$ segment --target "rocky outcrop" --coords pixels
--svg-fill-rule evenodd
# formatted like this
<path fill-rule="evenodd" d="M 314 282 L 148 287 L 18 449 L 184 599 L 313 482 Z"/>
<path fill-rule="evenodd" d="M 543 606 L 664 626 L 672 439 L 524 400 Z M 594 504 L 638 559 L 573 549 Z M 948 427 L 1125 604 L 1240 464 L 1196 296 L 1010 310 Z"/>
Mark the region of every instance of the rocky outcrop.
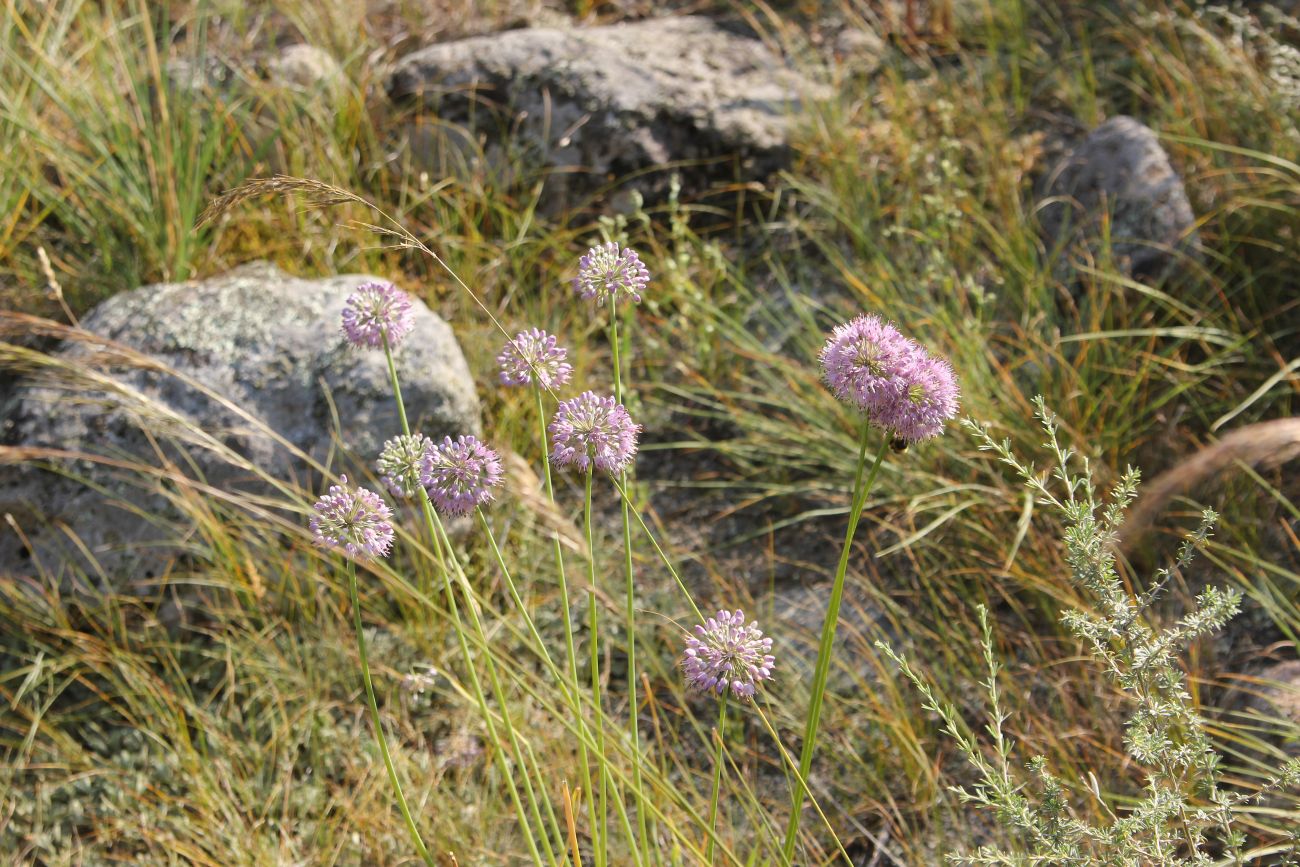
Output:
<path fill-rule="evenodd" d="M 19 461 L 0 468 L 0 510 L 12 514 L 31 549 L 8 526 L 0 532 L 0 573 L 31 573 L 31 554 L 47 571 L 103 577 L 111 582 L 160 575 L 178 552 L 187 529 L 174 504 L 176 474 L 201 485 L 218 501 L 245 493 L 273 493 L 278 483 L 317 484 L 312 464 L 332 459 L 342 447 L 370 463 L 386 438 L 400 432 L 383 353 L 352 349 L 340 335 L 340 311 L 349 292 L 370 277 L 354 275 L 315 280 L 295 279 L 272 267 L 256 264 L 207 281 L 148 286 L 107 299 L 82 321 L 84 335 L 53 351 L 42 371 L 17 384 L 8 402 L 6 441 L 10 460 L 46 459 L 47 471 Z M 447 323 L 417 301 L 414 330 L 396 354 L 410 419 L 430 436 L 480 432 L 479 407 L 475 388 L 459 345 Z"/>
<path fill-rule="evenodd" d="M 1199 246 L 1194 215 L 1183 184 L 1154 132 L 1130 116 L 1117 116 L 1100 125 L 1068 153 L 1046 180 L 1039 215 L 1048 249 L 1061 248 L 1065 261 L 1081 257 L 1095 260 L 1099 252 L 1104 226 L 1117 267 L 1124 273 L 1141 279 L 1160 277 L 1182 256 L 1195 255 Z"/>
<path fill-rule="evenodd" d="M 680 16 L 586 28 L 528 28 L 430 46 L 398 62 L 388 82 L 388 93 L 398 101 L 418 101 L 437 113 L 439 120 L 481 129 L 487 136 L 516 147 L 522 142 L 545 167 L 556 170 L 551 183 L 589 190 L 645 169 L 690 161 L 697 172 L 709 167 L 717 178 L 760 177 L 786 164 L 793 121 L 803 101 L 827 97 L 827 90 L 793 70 L 762 41 L 734 33 L 701 16 Z"/>

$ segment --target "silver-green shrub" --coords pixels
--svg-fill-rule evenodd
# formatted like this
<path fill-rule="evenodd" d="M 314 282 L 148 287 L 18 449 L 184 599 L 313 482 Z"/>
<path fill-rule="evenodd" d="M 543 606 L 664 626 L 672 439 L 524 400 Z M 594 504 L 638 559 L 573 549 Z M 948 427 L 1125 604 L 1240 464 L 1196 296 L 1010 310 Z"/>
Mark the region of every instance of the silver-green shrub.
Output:
<path fill-rule="evenodd" d="M 1130 595 L 1116 572 L 1115 535 L 1138 486 L 1138 471 L 1127 469 L 1108 499 L 1099 500 L 1088 460 L 1059 443 L 1057 421 L 1039 398 L 1034 404 L 1056 466 L 1043 475 L 1013 455 L 1009 441 L 995 441 L 982 426 L 967 419 L 964 424 L 984 450 L 993 452 L 1020 475 L 1041 504 L 1057 510 L 1065 520 L 1064 545 L 1073 583 L 1091 598 L 1093 609 L 1065 611 L 1062 622 L 1082 641 L 1134 705 L 1125 727 L 1125 747 L 1145 778 L 1141 795 L 1121 812 L 1105 804 L 1108 821 L 1090 822 L 1073 809 L 1068 787 L 1039 755 L 1027 761 L 1028 778 L 1013 770 L 1012 745 L 1002 733 L 1006 716 L 998 684 L 999 668 L 986 609 L 979 609 L 988 677 L 983 687 L 989 698 L 987 731 L 992 743 L 984 746 L 952 706 L 939 700 L 932 689 L 901 656 L 880 645 L 919 690 L 926 708 L 940 716 L 943 728 L 978 774 L 976 784 L 954 787 L 961 801 L 994 810 L 1012 842 L 1004 849 L 991 846 L 949 855 L 951 863 L 985 865 L 1153 865 L 1246 864 L 1245 837 L 1235 825 L 1235 808 L 1275 792 L 1300 786 L 1300 759 L 1291 759 L 1259 792 L 1237 793 L 1222 785 L 1221 760 L 1187 690 L 1177 654 L 1190 643 L 1218 629 L 1239 611 L 1240 592 L 1209 587 L 1197 599 L 1193 609 L 1171 626 L 1155 629 L 1145 614 L 1176 573 L 1190 563 L 1218 517 L 1211 510 L 1203 511 L 1199 528 L 1181 545 L 1174 567 L 1160 570 L 1141 595 Z M 1089 787 L 1094 798 L 1102 799 L 1095 778 Z"/>

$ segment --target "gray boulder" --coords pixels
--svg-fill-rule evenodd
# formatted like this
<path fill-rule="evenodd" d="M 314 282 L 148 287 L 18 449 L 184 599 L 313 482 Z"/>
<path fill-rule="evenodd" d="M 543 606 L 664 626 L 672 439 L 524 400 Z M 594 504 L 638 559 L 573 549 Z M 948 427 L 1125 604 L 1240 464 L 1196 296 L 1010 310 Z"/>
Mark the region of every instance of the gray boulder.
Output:
<path fill-rule="evenodd" d="M 400 432 L 383 352 L 351 348 L 340 333 L 340 315 L 346 296 L 369 276 L 353 275 L 314 280 L 297 279 L 260 263 L 203 282 L 151 285 L 116 296 L 96 307 L 81 324 L 94 338 L 56 348 L 42 372 L 19 382 L 8 401 L 4 439 L 19 455 L 47 459 L 48 470 L 21 463 L 0 468 L 0 511 L 10 513 L 30 542 L 40 566 L 70 583 L 76 574 L 99 576 L 115 587 L 130 576 L 146 580 L 162 574 L 182 550 L 180 540 L 191 528 L 167 495 L 179 487 L 173 480 L 150 478 L 141 466 L 199 482 L 219 496 L 252 493 L 293 500 L 288 484 L 317 487 L 321 480 L 312 463 L 349 467 L 339 445 L 370 465 L 385 439 Z M 480 432 L 479 406 L 474 383 L 451 327 L 422 303 L 415 302 L 415 329 L 395 353 L 411 424 L 431 436 Z M 8 526 L 0 531 L 0 574 L 32 573 L 31 552 Z"/>
<path fill-rule="evenodd" d="M 761 41 L 734 33 L 701 16 L 679 16 L 575 29 L 528 28 L 430 46 L 398 62 L 387 83 L 389 95 L 399 101 L 417 101 L 436 111 L 441 121 L 481 128 L 498 142 L 524 142 L 543 166 L 561 171 L 551 176 L 551 184 L 590 190 L 634 172 L 682 160 L 707 164 L 686 172 L 735 179 L 735 157 L 744 176 L 757 179 L 787 164 L 793 118 L 804 100 L 826 98 L 828 90 L 794 71 Z M 641 178 L 639 188 L 653 188 L 657 181 Z"/>
<path fill-rule="evenodd" d="M 1195 230 L 1195 218 L 1181 179 L 1152 130 L 1131 117 L 1117 116 L 1100 125 L 1066 156 L 1046 180 L 1045 199 L 1038 210 L 1048 248 L 1063 246 L 1066 259 L 1081 255 L 1096 257 L 1103 215 L 1110 215 L 1111 250 L 1122 273 L 1139 278 L 1159 278 L 1182 256 L 1196 254 L 1200 243 Z"/>

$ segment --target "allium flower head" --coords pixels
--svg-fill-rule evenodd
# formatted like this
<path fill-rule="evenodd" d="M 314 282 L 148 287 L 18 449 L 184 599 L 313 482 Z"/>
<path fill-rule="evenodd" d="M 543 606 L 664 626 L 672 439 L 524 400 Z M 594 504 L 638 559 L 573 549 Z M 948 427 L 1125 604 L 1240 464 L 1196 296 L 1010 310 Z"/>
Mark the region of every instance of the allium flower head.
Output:
<path fill-rule="evenodd" d="M 501 461 L 497 453 L 474 437 L 461 435 L 456 440 L 446 437 L 443 442 L 427 449 L 422 460 L 421 481 L 438 510 L 451 515 L 464 515 L 493 499 L 493 489 L 501 483 L 503 473 Z"/>
<path fill-rule="evenodd" d="M 394 535 L 391 519 L 392 513 L 378 494 L 364 488 L 350 488 L 346 476 L 341 476 L 338 485 L 331 486 L 326 494 L 321 496 L 314 506 L 315 512 L 309 523 L 317 546 L 341 549 L 354 558 L 363 560 L 387 557 Z"/>
<path fill-rule="evenodd" d="M 572 374 L 572 367 L 566 362 L 567 350 L 557 345 L 556 338 L 539 329 L 535 328 L 518 334 L 503 347 L 497 358 L 500 368 L 500 380 L 503 385 L 520 386 L 536 383 L 544 389 L 556 388 L 568 383 Z"/>
<path fill-rule="evenodd" d="M 426 451 L 433 447 L 431 441 L 421 433 L 402 435 L 386 440 L 377 462 L 377 467 L 385 484 L 395 496 L 406 497 L 414 497 L 421 485 L 422 461 Z"/>
<path fill-rule="evenodd" d="M 820 358 L 827 383 L 836 397 L 872 416 L 896 401 L 901 390 L 898 375 L 905 356 L 912 343 L 892 325 L 873 315 L 861 315 L 847 323 L 837 326 L 821 351 Z"/>
<path fill-rule="evenodd" d="M 702 624 L 695 627 L 696 636 L 688 636 L 682 665 L 688 687 L 720 695 L 728 689 L 739 699 L 752 698 L 760 684 L 772 676 L 775 660 L 771 653 L 773 639 L 765 637 L 755 621 L 746 625 L 743 610 L 731 612 L 722 610 Z"/>
<path fill-rule="evenodd" d="M 593 299 L 603 305 L 612 298 L 619 300 L 626 298 L 639 303 L 649 280 L 649 273 L 635 251 L 627 248 L 620 249 L 618 243 L 611 242 L 592 247 L 580 260 L 578 275 L 573 281 L 573 290 L 586 299 Z"/>
<path fill-rule="evenodd" d="M 624 406 L 616 402 L 613 397 L 602 397 L 589 391 L 574 398 L 561 402 L 548 428 L 553 446 L 550 459 L 557 466 L 573 466 L 585 472 L 594 464 L 595 468 L 612 473 L 618 473 L 627 467 L 637 452 L 640 427 L 633 423 Z"/>
<path fill-rule="evenodd" d="M 865 413 L 869 422 L 886 429 L 906 444 L 935 436 L 942 432 L 944 423 L 957 413 L 959 391 L 952 369 L 947 362 L 930 354 L 924 347 L 899 333 L 896 328 L 874 315 L 862 315 L 835 328 L 819 355 L 828 385 L 836 396 Z"/>
<path fill-rule="evenodd" d="M 342 317 L 342 328 L 347 340 L 355 346 L 377 348 L 383 346 L 385 334 L 390 348 L 398 345 L 412 329 L 414 324 L 412 306 L 409 296 L 390 283 L 378 282 L 368 282 L 358 287 L 347 299 Z"/>
<path fill-rule="evenodd" d="M 919 345 L 914 345 L 903 360 L 898 377 L 901 382 L 901 390 L 898 398 L 880 412 L 876 419 L 877 423 L 893 431 L 896 437 L 907 443 L 921 441 L 941 434 L 945 423 L 957 414 L 960 391 L 953 370 L 946 360 L 932 355 Z"/>

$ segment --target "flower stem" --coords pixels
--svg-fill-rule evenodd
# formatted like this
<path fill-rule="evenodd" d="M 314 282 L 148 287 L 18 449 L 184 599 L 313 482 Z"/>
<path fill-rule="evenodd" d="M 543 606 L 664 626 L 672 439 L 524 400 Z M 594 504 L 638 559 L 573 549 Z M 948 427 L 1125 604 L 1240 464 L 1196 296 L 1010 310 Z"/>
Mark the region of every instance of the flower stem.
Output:
<path fill-rule="evenodd" d="M 590 679 L 593 707 L 596 719 L 596 738 L 599 787 L 598 809 L 592 816 L 592 834 L 596 867 L 604 867 L 606 860 L 607 781 L 603 713 L 601 696 L 599 648 L 597 639 L 598 633 L 598 618 L 596 592 L 597 584 L 593 524 L 592 492 L 594 471 L 594 465 L 588 468 L 585 480 L 584 526 L 588 551 L 588 618 L 590 662 Z"/>
<path fill-rule="evenodd" d="M 641 771 L 642 758 L 639 731 L 639 705 L 637 690 L 635 594 L 635 581 L 632 550 L 632 534 L 629 499 L 625 496 L 620 496 L 626 591 L 625 620 L 626 638 L 629 734 L 631 747 L 633 786 L 637 807 L 639 845 L 634 847 L 645 858 L 649 857 L 650 847 Z M 621 374 L 621 345 L 616 297 L 610 296 L 610 340 L 613 356 L 615 401 L 623 404 L 623 392 Z M 628 475 L 625 469 L 619 475 L 620 493 L 628 488 Z"/>
<path fill-rule="evenodd" d="M 806 787 L 817 740 L 825 687 L 829 671 L 834 639 L 853 540 L 867 497 L 874 484 L 889 442 L 887 437 L 883 438 L 865 483 L 863 479 L 867 455 L 870 426 L 864 422 L 855 474 L 852 502 L 846 536 L 833 582 L 819 647 L 797 777 L 792 800 L 792 809 L 783 846 L 783 854 L 786 860 L 792 860 L 797 839 L 801 813 L 807 792 Z"/>
<path fill-rule="evenodd" d="M 435 867 L 435 862 L 422 839 L 405 797 L 384 736 L 368 661 L 367 647 L 364 635 L 355 563 L 348 558 L 347 567 L 351 605 L 353 610 L 358 652 L 363 682 L 375 737 L 400 810 L 417 851 L 420 856 L 429 867 Z"/>
<path fill-rule="evenodd" d="M 470 678 L 473 691 L 490 738 L 495 747 L 497 740 L 495 725 L 488 709 L 485 695 L 474 665 L 450 579 L 450 572 L 443 553 L 443 545 L 438 532 L 440 526 L 426 491 L 421 485 L 418 495 L 426 528 L 435 552 L 454 626 Z M 543 863 L 532 828 L 529 823 L 512 773 L 501 750 L 494 748 L 522 831 L 535 864 Z M 522 774 L 535 818 L 542 825 L 531 782 L 509 719 L 507 708 L 498 686 L 498 702 L 501 708 L 501 715 Z M 410 435 L 410 429 L 399 380 L 392 351 L 385 334 L 383 346 L 400 423 L 404 435 Z M 555 864 L 548 837 L 544 834 L 542 840 L 551 864 Z M 495 682 L 495 670 L 484 638 L 484 646 L 489 668 Z M 467 595 L 466 603 L 473 613 L 474 600 Z M 433 864 L 425 849 L 421 849 L 428 864 Z M 452 553 L 448 543 L 447 552 Z"/>
<path fill-rule="evenodd" d="M 716 836 L 716 820 L 718 808 L 723 764 L 723 741 L 728 705 L 728 693 L 724 689 L 720 706 L 718 721 L 714 734 L 716 741 L 715 763 L 708 823 L 709 831 L 706 847 L 706 858 L 708 865 L 712 866 L 714 862 L 714 852 Z"/>
<path fill-rule="evenodd" d="M 571 686 L 571 706 L 575 721 L 584 726 L 581 701 L 581 690 L 571 603 L 562 546 L 558 532 L 553 532 L 552 537 L 565 626 L 568 673 Z M 547 497 L 551 505 L 555 503 L 554 486 L 549 457 L 549 439 L 541 388 L 534 383 L 533 388 L 543 455 L 544 478 Z M 586 739 L 579 737 L 578 743 L 581 783 L 589 800 L 593 790 Z"/>

